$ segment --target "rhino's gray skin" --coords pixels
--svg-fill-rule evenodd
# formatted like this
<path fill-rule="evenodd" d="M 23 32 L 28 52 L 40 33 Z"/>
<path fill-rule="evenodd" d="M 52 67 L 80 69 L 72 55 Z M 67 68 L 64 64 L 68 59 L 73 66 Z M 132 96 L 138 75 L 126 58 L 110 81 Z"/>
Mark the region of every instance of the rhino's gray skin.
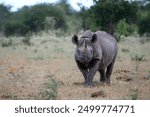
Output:
<path fill-rule="evenodd" d="M 74 35 L 72 38 L 72 42 L 77 45 L 75 52 L 75 60 L 77 64 L 78 67 L 82 73 L 85 79 L 85 85 L 88 86 L 92 86 L 93 84 L 92 82 L 93 78 L 97 71 L 101 72 L 100 73 L 100 82 L 105 82 L 109 84 L 110 84 L 110 76 L 111 76 L 115 60 L 117 53 L 118 48 L 117 47 L 117 43 L 114 37 L 103 31 L 92 32 L 89 30 L 88 30 L 84 32 L 80 39 L 79 40 L 77 35 Z"/>

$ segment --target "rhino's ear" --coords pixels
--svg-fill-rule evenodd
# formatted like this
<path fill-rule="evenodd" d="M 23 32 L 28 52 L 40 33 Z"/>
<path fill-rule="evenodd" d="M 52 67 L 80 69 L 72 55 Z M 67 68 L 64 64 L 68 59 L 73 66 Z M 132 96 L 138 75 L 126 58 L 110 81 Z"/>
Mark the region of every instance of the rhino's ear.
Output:
<path fill-rule="evenodd" d="M 75 34 L 72 38 L 72 42 L 73 44 L 77 44 L 78 42 L 78 36 L 76 35 Z"/>
<path fill-rule="evenodd" d="M 94 34 L 92 36 L 91 42 L 94 43 L 97 41 L 97 36 L 98 35 Z"/>

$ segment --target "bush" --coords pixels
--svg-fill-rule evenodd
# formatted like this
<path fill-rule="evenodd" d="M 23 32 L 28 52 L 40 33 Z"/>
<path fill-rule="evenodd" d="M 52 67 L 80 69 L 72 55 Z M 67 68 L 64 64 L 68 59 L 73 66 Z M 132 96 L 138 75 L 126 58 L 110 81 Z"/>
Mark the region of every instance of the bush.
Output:
<path fill-rule="evenodd" d="M 21 41 L 25 44 L 31 46 L 32 44 L 30 40 L 32 39 L 28 36 L 25 36 L 23 40 Z"/>
<path fill-rule="evenodd" d="M 60 29 L 66 31 L 68 27 L 67 26 L 66 15 L 61 9 L 54 7 L 57 5 L 49 4 L 43 3 L 45 4 L 39 4 L 29 7 L 26 6 L 20 9 L 16 12 L 10 14 L 7 18 L 4 23 L 4 28 L 3 28 L 5 36 L 12 36 L 14 35 L 25 36 L 29 33 L 36 33 L 42 30 L 46 29 L 46 30 L 50 29 L 54 29 L 56 30 Z"/>
<path fill-rule="evenodd" d="M 131 60 L 134 61 L 138 62 L 143 61 L 144 61 L 144 59 L 145 55 L 141 53 L 142 54 L 136 54 L 133 56 L 131 56 Z"/>
<path fill-rule="evenodd" d="M 128 36 L 134 33 L 135 31 L 135 27 L 132 25 L 128 25 L 130 24 L 126 23 L 125 19 L 121 20 L 120 20 L 117 25 L 117 31 L 119 34 L 120 35 Z"/>
<path fill-rule="evenodd" d="M 55 28 L 56 22 L 54 17 L 46 17 L 44 21 L 44 23 L 45 27 L 44 25 L 46 32 L 48 32 L 48 30 L 54 30 Z"/>
<path fill-rule="evenodd" d="M 141 9 L 138 14 L 138 24 L 139 30 L 138 31 L 141 36 L 147 34 L 145 35 L 150 36 L 150 1 L 148 0 L 147 0 L 145 4 L 142 6 L 141 5 Z"/>
<path fill-rule="evenodd" d="M 126 21 L 127 20 L 124 19 L 120 20 L 117 24 L 116 28 L 117 34 L 117 41 L 119 41 L 125 39 L 125 37 L 129 36 L 136 32 L 137 28 L 136 26 L 132 24 L 133 25 L 129 25 Z"/>
<path fill-rule="evenodd" d="M 49 100 L 53 100 L 57 98 L 57 94 L 58 84 L 52 77 L 53 76 L 49 76 L 49 80 L 45 83 L 45 88 L 43 89 L 42 90 L 40 93 L 41 98 L 44 99 Z"/>
<path fill-rule="evenodd" d="M 14 35 L 12 36 L 17 35 L 23 35 L 23 36 L 27 34 L 29 30 L 29 27 L 24 24 L 20 21 L 19 22 L 16 20 L 12 21 L 7 21 L 4 25 L 4 33 L 7 37 L 8 36 Z"/>
<path fill-rule="evenodd" d="M 2 47 L 8 47 L 12 45 L 12 39 L 6 39 L 2 41 Z"/>

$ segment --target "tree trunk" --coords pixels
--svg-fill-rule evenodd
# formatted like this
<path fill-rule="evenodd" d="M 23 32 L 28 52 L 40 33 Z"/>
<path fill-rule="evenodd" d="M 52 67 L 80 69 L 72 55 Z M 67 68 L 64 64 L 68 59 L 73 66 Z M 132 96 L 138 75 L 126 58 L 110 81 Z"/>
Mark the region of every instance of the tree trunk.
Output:
<path fill-rule="evenodd" d="M 107 27 L 108 33 L 113 36 L 114 36 L 115 31 L 114 26 L 112 22 L 112 20 L 108 23 Z"/>

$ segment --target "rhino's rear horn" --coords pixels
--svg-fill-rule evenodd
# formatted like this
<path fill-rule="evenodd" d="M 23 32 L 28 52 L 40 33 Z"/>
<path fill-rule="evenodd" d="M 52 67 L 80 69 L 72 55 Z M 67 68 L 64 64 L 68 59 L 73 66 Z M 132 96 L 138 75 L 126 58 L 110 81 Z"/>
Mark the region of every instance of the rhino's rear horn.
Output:
<path fill-rule="evenodd" d="M 77 44 L 78 42 L 78 36 L 76 35 L 75 34 L 72 38 L 72 42 L 73 44 Z"/>
<path fill-rule="evenodd" d="M 97 41 L 97 36 L 98 35 L 94 34 L 92 36 L 91 42 L 93 43 Z"/>

